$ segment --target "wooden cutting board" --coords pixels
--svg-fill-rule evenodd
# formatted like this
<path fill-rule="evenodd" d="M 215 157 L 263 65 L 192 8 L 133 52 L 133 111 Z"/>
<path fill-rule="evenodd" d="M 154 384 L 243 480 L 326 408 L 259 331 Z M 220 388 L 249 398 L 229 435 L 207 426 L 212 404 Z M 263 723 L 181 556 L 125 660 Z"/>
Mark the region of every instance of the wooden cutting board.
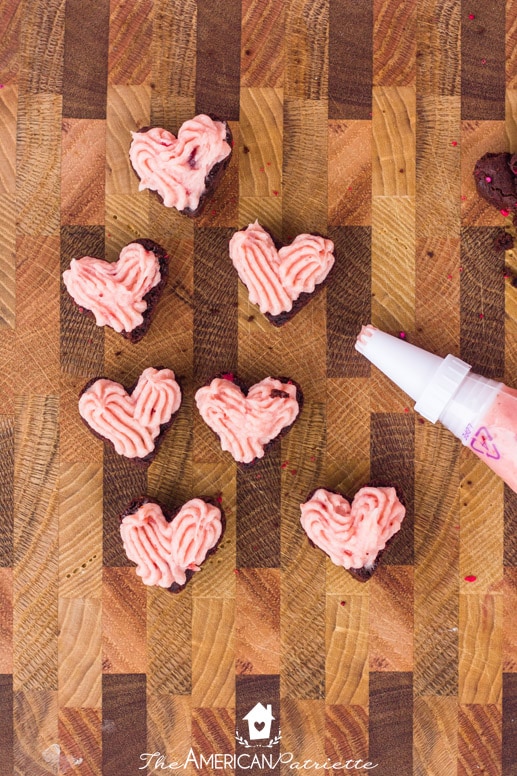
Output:
<path fill-rule="evenodd" d="M 517 3 L 500 0 L 223 0 L 66 0 L 26 3 L 2 0 L 0 9 L 0 773 L 126 776 L 181 768 L 187 773 L 290 773 L 296 762 L 309 771 L 315 763 L 390 776 L 513 775 L 517 773 L 517 497 L 444 430 L 417 417 L 410 401 L 352 349 L 361 324 L 369 322 L 440 355 L 455 353 L 483 374 L 517 386 L 517 257 L 494 250 L 494 240 L 513 223 L 475 196 L 473 162 L 486 151 L 517 150 Z M 117 515 L 132 498 L 145 492 L 173 507 L 196 495 L 221 494 L 228 527 L 220 548 L 180 596 L 143 588 L 121 549 Z M 128 161 L 130 131 L 149 124 L 172 130 L 199 111 L 227 118 L 236 139 L 231 166 L 203 216 L 193 222 L 161 206 L 149 192 L 140 192 Z M 150 332 L 136 347 L 81 316 L 60 285 L 60 274 L 75 255 L 116 258 L 124 243 L 149 236 L 171 252 L 171 276 Z M 284 329 L 274 329 L 250 303 L 227 258 L 230 235 L 255 219 L 287 243 L 299 232 L 319 232 L 335 240 L 337 261 L 327 286 Z M 369 583 L 362 586 L 310 546 L 299 525 L 299 505 L 317 485 L 351 494 L 372 479 L 392 483 L 403 492 L 408 516 L 384 564 Z M 144 471 L 110 453 L 79 421 L 76 395 L 89 378 L 102 374 L 130 385 L 149 364 L 172 367 L 181 380 L 185 402 L 153 465 Z M 250 383 L 270 374 L 290 376 L 302 386 L 305 402 L 299 422 L 265 460 L 245 472 L 237 470 L 194 410 L 193 392 L 216 372 L 234 372 Z M 252 739 L 247 714 L 265 707 L 268 737 Z"/>

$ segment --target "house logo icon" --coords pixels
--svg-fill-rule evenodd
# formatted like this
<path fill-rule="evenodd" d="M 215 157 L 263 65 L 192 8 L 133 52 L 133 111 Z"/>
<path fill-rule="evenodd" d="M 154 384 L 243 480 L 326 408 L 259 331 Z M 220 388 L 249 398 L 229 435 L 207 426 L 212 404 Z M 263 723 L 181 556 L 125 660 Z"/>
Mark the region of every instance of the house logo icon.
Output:
<path fill-rule="evenodd" d="M 275 718 L 272 713 L 272 708 L 271 704 L 264 705 L 259 702 L 242 718 L 248 723 L 249 739 L 252 741 L 266 739 L 270 739 L 271 727 L 271 723 Z"/>

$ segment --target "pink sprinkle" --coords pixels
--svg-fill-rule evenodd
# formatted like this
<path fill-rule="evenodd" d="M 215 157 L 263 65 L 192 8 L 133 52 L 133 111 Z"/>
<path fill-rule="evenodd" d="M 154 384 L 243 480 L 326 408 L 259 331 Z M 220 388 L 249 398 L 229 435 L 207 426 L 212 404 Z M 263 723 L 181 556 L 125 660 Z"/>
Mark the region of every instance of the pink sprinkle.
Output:
<path fill-rule="evenodd" d="M 240 573 L 239 569 L 235 568 L 234 570 L 234 574 L 238 575 Z"/>
<path fill-rule="evenodd" d="M 482 58 L 481 60 L 481 64 L 484 65 L 486 65 L 487 61 L 485 58 Z"/>
<path fill-rule="evenodd" d="M 4 84 L 0 84 L 0 89 L 3 88 L 4 88 Z"/>
<path fill-rule="evenodd" d="M 473 13 L 469 13 L 468 17 L 470 21 L 475 19 L 475 15 Z"/>
<path fill-rule="evenodd" d="M 406 338 L 406 334 L 405 331 L 400 331 L 399 334 L 399 338 L 404 339 Z"/>
<path fill-rule="evenodd" d="M 348 186 L 348 189 L 346 190 L 351 191 L 353 190 L 352 186 Z"/>
<path fill-rule="evenodd" d="M 219 494 L 216 498 L 216 502 L 220 504 L 221 502 L 222 504 L 222 496 L 220 495 Z"/>
<path fill-rule="evenodd" d="M 506 209 L 501 209 L 500 212 L 504 217 L 507 217 L 509 215 L 509 211 L 505 210 Z"/>
<path fill-rule="evenodd" d="M 463 272 L 463 268 L 461 265 L 459 268 L 459 273 L 462 273 Z"/>
<path fill-rule="evenodd" d="M 313 454 L 310 458 L 310 461 L 313 462 L 315 461 L 315 457 Z"/>
<path fill-rule="evenodd" d="M 479 317 L 480 320 L 484 319 L 484 315 L 483 313 L 479 313 L 478 317 Z"/>
<path fill-rule="evenodd" d="M 455 141 L 451 141 L 451 145 L 454 147 L 456 147 L 458 145 L 457 141 L 453 140 Z"/>
<path fill-rule="evenodd" d="M 409 408 L 407 407 L 404 408 L 404 413 L 409 413 Z"/>
<path fill-rule="evenodd" d="M 467 200 L 467 196 L 466 195 L 462 195 L 461 198 L 462 201 L 466 201 Z"/>
<path fill-rule="evenodd" d="M 452 274 L 448 274 L 447 277 L 448 280 L 452 280 Z"/>
<path fill-rule="evenodd" d="M 477 579 L 478 578 L 474 575 L 468 575 L 464 577 L 464 580 L 467 582 L 475 582 Z"/>
<path fill-rule="evenodd" d="M 492 181 L 492 178 L 489 176 L 485 176 L 485 180 L 488 184 L 489 183 Z"/>
<path fill-rule="evenodd" d="M 256 474 L 256 479 L 261 479 L 262 475 L 259 473 Z"/>
<path fill-rule="evenodd" d="M 265 172 L 265 168 L 263 166 L 259 168 L 260 173 L 261 172 Z"/>

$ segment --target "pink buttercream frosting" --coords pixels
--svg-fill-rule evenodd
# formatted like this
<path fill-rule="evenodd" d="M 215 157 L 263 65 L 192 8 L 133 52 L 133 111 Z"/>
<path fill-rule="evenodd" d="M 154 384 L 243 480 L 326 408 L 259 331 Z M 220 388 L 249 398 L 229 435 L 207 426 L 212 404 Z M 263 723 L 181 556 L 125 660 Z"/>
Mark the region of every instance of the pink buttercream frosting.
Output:
<path fill-rule="evenodd" d="M 161 425 L 168 423 L 172 416 L 179 408 L 181 401 L 181 392 L 172 370 L 168 369 L 158 370 L 151 367 L 143 371 L 133 392 L 129 395 L 121 384 L 104 378 L 96 380 L 88 389 L 83 392 L 79 400 L 79 412 L 81 416 L 95 432 L 113 443 L 116 452 L 129 458 L 144 458 L 154 450 L 156 438 L 159 434 Z"/>
<path fill-rule="evenodd" d="M 219 541 L 223 529 L 220 509 L 196 497 L 183 505 L 171 522 L 167 521 L 159 505 L 153 502 L 145 503 L 135 512 L 124 517 L 121 523 L 120 532 L 127 557 L 137 564 L 136 572 L 141 578 L 144 584 L 168 588 L 175 584 L 182 586 L 186 583 L 186 570 L 198 571 L 207 554 Z"/>
<path fill-rule="evenodd" d="M 139 243 L 130 243 L 121 250 L 119 258 L 115 263 L 87 256 L 79 259 L 72 259 L 69 269 L 63 273 L 63 280 L 67 290 L 77 304 L 92 312 L 98 326 L 108 325 L 118 332 L 131 332 L 143 322 L 143 313 L 147 308 L 147 303 L 144 299 L 145 295 L 161 281 L 159 261 L 153 251 L 148 251 Z"/>
<path fill-rule="evenodd" d="M 342 496 L 321 488 L 317 490 L 309 500 L 301 505 L 301 523 L 310 540 L 327 554 L 335 565 L 356 569 L 372 566 L 378 553 L 385 547 L 387 541 L 399 530 L 405 514 L 405 509 L 398 499 L 394 487 L 375 487 L 365 486 L 357 492 L 351 504 Z"/>
<path fill-rule="evenodd" d="M 268 377 L 250 388 L 246 397 L 236 384 L 227 379 L 216 378 L 207 386 L 201 388 L 196 392 L 195 399 L 199 411 L 203 419 L 220 438 L 222 449 L 230 453 L 237 462 L 249 463 L 255 459 L 263 457 L 265 445 L 279 435 L 282 430 L 293 423 L 299 412 L 296 386 L 291 383 L 283 383 L 276 378 Z"/>
<path fill-rule="evenodd" d="M 260 311 L 274 316 L 291 311 L 293 304 L 302 293 L 312 293 L 317 285 L 324 281 L 334 264 L 334 244 L 330 239 L 308 234 L 298 235 L 291 243 L 277 250 L 271 235 L 256 221 L 244 230 L 237 231 L 231 238 L 229 249 L 231 259 L 240 279 L 248 289 L 250 301 L 259 306 Z"/>
<path fill-rule="evenodd" d="M 156 127 L 143 132 L 133 132 L 129 154 L 132 165 L 140 179 L 139 190 L 149 189 L 158 193 L 167 207 L 174 207 L 181 211 L 187 209 L 196 210 L 206 187 L 205 180 L 211 169 L 230 154 L 231 148 L 226 140 L 227 130 L 223 122 L 215 121 L 205 114 L 200 114 L 181 125 L 177 137 L 165 129 Z"/>

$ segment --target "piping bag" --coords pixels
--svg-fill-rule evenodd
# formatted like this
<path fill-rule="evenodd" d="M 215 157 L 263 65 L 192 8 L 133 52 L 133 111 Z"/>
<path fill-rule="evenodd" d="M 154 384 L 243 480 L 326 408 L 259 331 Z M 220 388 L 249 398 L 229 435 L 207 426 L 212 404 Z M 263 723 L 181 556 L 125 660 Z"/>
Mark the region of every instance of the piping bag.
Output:
<path fill-rule="evenodd" d="M 517 494 L 517 391 L 502 383 L 471 372 L 471 365 L 452 355 L 442 358 L 377 329 L 371 325 L 363 326 L 354 347 L 416 402 L 413 409 L 432 423 L 439 421 L 493 470 Z"/>

